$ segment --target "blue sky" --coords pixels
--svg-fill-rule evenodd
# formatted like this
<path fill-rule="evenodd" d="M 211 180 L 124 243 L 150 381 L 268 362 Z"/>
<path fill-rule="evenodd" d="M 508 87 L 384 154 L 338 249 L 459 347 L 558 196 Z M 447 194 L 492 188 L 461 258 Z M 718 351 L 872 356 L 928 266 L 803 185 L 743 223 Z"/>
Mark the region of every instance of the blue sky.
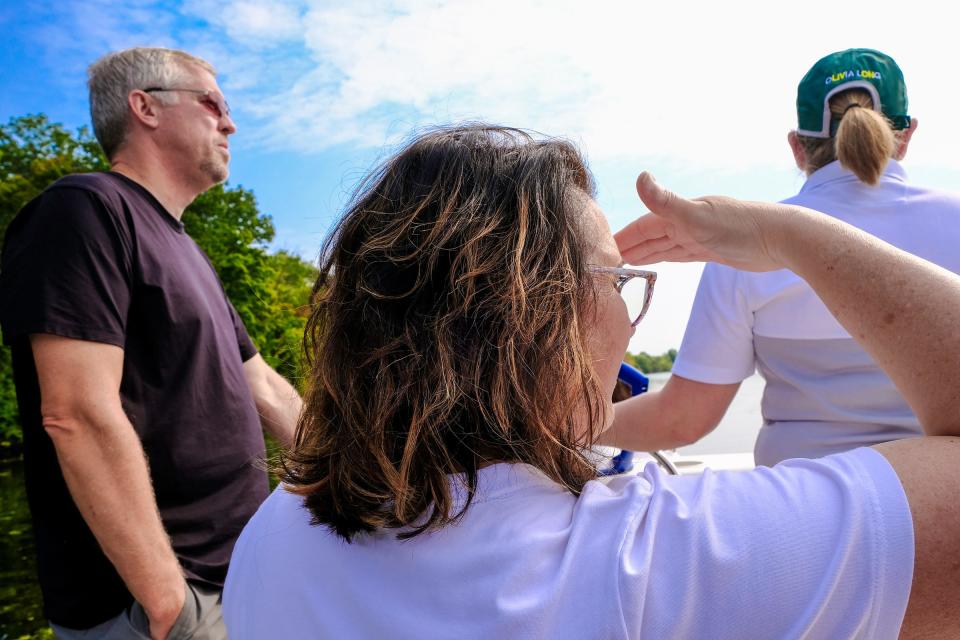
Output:
<path fill-rule="evenodd" d="M 804 181 L 793 165 L 784 137 L 794 124 L 795 87 L 800 78 L 821 55 L 852 46 L 878 47 L 894 56 L 905 72 L 912 110 L 921 123 L 905 164 L 914 181 L 932 186 L 960 188 L 960 138 L 955 21 L 947 3 L 864 3 L 820 1 L 791 5 L 755 1 L 649 3 L 510 0 L 448 2 L 416 0 L 336 2 L 299 0 L 8 1 L 0 5 L 0 120 L 41 111 L 72 129 L 89 122 L 84 81 L 86 65 L 109 50 L 137 45 L 181 47 L 214 63 L 240 129 L 232 141 L 231 183 L 252 189 L 278 229 L 275 245 L 312 258 L 359 178 L 417 127 L 466 119 L 486 120 L 569 137 L 584 149 L 599 184 L 598 200 L 616 229 L 643 212 L 632 189 L 638 171 L 651 169 L 662 184 L 688 195 L 719 193 L 752 199 L 775 200 L 793 195 Z M 658 352 L 679 345 L 701 265 L 663 265 L 654 304 L 630 348 Z"/>

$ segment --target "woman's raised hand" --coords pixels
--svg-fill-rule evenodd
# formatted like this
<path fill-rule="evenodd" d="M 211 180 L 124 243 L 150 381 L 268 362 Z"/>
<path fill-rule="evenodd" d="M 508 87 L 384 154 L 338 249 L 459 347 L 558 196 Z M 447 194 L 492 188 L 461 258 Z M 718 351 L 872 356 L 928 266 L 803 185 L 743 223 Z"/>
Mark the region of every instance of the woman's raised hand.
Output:
<path fill-rule="evenodd" d="M 785 216 L 805 214 L 800 208 L 783 205 L 743 201 L 717 196 L 688 200 L 660 187 L 649 173 L 644 172 L 637 178 L 637 190 L 641 199 L 651 212 L 637 219 L 614 235 L 624 260 L 631 264 L 647 264 L 664 261 L 677 262 L 712 261 L 751 271 L 767 271 L 783 268 L 784 264 L 776 252 Z"/>

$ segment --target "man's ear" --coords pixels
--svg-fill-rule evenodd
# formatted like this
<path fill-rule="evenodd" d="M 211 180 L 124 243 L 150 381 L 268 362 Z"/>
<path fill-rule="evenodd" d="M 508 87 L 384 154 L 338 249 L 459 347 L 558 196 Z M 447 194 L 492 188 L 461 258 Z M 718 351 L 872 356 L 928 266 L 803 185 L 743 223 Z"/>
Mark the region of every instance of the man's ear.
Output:
<path fill-rule="evenodd" d="M 788 134 L 787 139 L 795 160 L 796 165 L 799 170 L 807 174 L 807 164 L 806 153 L 797 133 L 795 130 L 791 130 Z"/>
<path fill-rule="evenodd" d="M 911 118 L 910 126 L 909 127 L 898 132 L 899 142 L 893 158 L 898 161 L 902 160 L 906 155 L 910 141 L 918 126 L 918 120 L 915 118 Z"/>
<path fill-rule="evenodd" d="M 159 102 L 151 97 L 149 94 L 141 90 L 133 90 L 128 95 L 128 106 L 134 119 L 145 127 L 152 129 L 156 129 L 159 125 Z"/>

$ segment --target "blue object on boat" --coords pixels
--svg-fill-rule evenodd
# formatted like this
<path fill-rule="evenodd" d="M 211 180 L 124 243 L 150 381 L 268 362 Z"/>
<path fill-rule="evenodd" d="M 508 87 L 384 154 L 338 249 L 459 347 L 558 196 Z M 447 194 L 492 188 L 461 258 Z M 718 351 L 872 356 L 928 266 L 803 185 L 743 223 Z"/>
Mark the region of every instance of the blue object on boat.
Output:
<path fill-rule="evenodd" d="M 631 388 L 631 395 L 635 396 L 643 393 L 647 391 L 649 387 L 649 379 L 637 369 L 627 363 L 623 362 L 620 367 L 618 379 L 628 384 Z"/>
<path fill-rule="evenodd" d="M 618 379 L 628 385 L 631 389 L 631 395 L 635 396 L 647 392 L 649 387 L 649 379 L 637 369 L 625 362 L 621 364 Z M 604 476 L 616 475 L 627 472 L 632 468 L 634 452 L 626 450 L 621 450 L 621 452 L 612 458 L 610 468 L 599 470 L 599 475 Z"/>

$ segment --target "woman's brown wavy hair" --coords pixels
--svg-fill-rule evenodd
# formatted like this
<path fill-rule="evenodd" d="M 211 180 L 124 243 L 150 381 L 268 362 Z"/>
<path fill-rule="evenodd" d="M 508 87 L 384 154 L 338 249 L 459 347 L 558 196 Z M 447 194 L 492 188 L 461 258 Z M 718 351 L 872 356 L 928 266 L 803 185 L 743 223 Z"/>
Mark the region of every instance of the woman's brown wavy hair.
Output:
<path fill-rule="evenodd" d="M 517 129 L 474 125 L 428 131 L 415 139 L 366 178 L 325 247 L 304 342 L 310 368 L 304 410 L 297 428 L 295 446 L 281 460 L 280 477 L 292 492 L 304 496 L 314 523 L 326 525 L 349 542 L 356 533 L 397 527 L 402 538 L 447 525 L 464 514 L 476 489 L 478 468 L 488 462 L 529 463 L 577 495 L 595 471 L 579 450 L 592 441 L 605 404 L 585 349 L 585 325 L 590 323 L 593 289 L 587 267 L 589 251 L 580 220 L 586 195 L 593 194 L 593 180 L 578 151 L 567 141 L 537 138 Z M 460 509 L 455 502 L 450 474 L 461 474 L 468 499 Z"/>

